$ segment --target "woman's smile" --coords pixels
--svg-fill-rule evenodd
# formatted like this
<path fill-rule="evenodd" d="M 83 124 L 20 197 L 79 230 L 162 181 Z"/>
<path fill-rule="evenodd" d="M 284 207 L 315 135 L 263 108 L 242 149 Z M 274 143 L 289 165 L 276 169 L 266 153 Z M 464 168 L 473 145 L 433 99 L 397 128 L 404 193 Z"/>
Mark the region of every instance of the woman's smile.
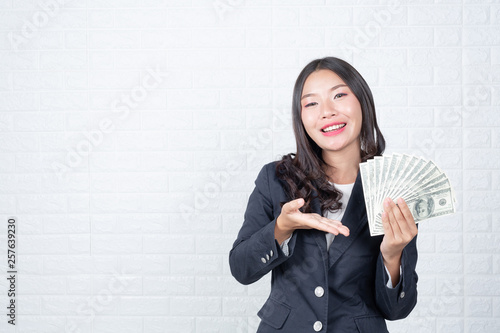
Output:
<path fill-rule="evenodd" d="M 312 140 L 327 154 L 341 152 L 350 152 L 359 157 L 360 146 L 360 142 L 359 138 L 362 125 L 362 112 L 360 104 L 358 100 L 347 84 L 333 71 L 323 69 L 311 73 L 304 83 L 303 92 L 301 100 L 301 117 L 304 128 Z"/>
<path fill-rule="evenodd" d="M 324 134 L 326 136 L 333 136 L 341 133 L 345 128 L 347 124 L 345 123 L 332 123 L 334 124 L 329 124 L 323 127 L 321 130 Z"/>

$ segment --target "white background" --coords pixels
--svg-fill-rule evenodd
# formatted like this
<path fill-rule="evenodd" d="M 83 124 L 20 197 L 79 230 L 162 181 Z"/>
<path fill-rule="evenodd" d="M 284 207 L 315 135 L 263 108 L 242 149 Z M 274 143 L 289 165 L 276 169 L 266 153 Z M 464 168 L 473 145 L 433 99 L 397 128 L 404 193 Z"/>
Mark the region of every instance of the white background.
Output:
<path fill-rule="evenodd" d="M 331 55 L 347 59 L 362 73 L 373 90 L 381 126 L 388 143 L 386 152 L 411 153 L 433 159 L 452 179 L 459 207 L 455 215 L 422 222 L 419 231 L 419 302 L 407 319 L 389 324 L 391 332 L 500 332 L 500 6 L 499 1 L 450 0 L 446 1 L 248 0 L 0 0 L 0 147 L 1 319 L 1 332 L 255 332 L 258 322 L 256 314 L 269 292 L 269 276 L 250 286 L 240 286 L 230 275 L 227 256 L 242 222 L 242 216 L 255 178 L 261 166 L 295 149 L 290 120 L 292 86 L 299 72 L 311 59 Z M 16 327 L 7 324 L 7 217 L 17 216 Z"/>

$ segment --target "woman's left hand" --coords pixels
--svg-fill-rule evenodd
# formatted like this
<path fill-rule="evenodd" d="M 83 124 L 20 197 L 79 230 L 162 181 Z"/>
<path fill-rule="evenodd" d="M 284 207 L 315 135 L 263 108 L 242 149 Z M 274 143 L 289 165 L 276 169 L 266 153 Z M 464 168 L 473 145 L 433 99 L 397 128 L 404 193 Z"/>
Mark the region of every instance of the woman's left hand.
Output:
<path fill-rule="evenodd" d="M 389 270 L 394 285 L 398 283 L 399 279 L 399 268 L 401 264 L 401 255 L 404 248 L 418 233 L 417 227 L 413 217 L 405 201 L 401 198 L 398 199 L 396 205 L 391 198 L 386 198 L 384 201 L 384 211 L 382 215 L 382 221 L 385 235 L 380 246 L 380 250 L 382 254 L 386 268 Z"/>

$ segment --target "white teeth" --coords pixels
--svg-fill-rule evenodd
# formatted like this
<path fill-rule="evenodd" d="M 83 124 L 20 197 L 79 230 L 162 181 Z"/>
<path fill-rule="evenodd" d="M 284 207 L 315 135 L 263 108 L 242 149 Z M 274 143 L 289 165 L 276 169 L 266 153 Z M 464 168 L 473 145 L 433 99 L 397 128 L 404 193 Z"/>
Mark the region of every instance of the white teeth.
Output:
<path fill-rule="evenodd" d="M 327 132 L 340 129 L 341 128 L 345 126 L 347 124 L 339 124 L 337 125 L 333 125 L 324 129 L 323 128 L 323 132 Z"/>

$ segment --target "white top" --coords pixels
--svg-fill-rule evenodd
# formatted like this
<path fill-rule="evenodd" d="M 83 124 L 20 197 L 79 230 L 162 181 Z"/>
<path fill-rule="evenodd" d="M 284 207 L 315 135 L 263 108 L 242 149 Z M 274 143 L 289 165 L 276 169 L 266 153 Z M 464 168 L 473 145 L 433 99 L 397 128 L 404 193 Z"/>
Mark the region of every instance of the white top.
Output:
<path fill-rule="evenodd" d="M 350 184 L 334 184 L 335 188 L 342 192 L 342 196 L 340 200 L 339 200 L 342 204 L 342 208 L 337 211 L 333 212 L 329 211 L 326 212 L 325 217 L 334 220 L 341 221 L 345 212 L 345 210 L 353 189 L 354 183 Z M 330 233 L 326 233 L 327 251 L 332 243 L 335 235 Z"/>

